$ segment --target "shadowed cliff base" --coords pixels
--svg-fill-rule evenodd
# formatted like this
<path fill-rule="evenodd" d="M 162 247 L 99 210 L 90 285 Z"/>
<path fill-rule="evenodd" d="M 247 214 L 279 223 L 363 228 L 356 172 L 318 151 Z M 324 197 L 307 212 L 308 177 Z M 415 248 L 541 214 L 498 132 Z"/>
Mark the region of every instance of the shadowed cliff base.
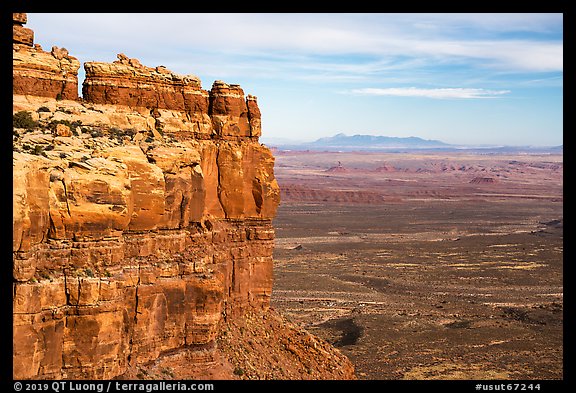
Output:
<path fill-rule="evenodd" d="M 190 349 L 183 348 L 163 355 L 150 363 L 137 365 L 117 379 L 139 379 L 144 380 L 167 379 L 190 379 L 201 380 L 205 379 L 230 380 L 285 380 L 289 379 L 306 380 L 332 380 L 355 379 L 353 366 L 346 357 L 332 348 L 326 341 L 319 339 L 306 331 L 293 325 L 275 311 L 271 309 L 266 312 L 251 312 L 222 326 L 218 337 L 214 345 L 218 347 L 218 351 L 200 348 Z"/>

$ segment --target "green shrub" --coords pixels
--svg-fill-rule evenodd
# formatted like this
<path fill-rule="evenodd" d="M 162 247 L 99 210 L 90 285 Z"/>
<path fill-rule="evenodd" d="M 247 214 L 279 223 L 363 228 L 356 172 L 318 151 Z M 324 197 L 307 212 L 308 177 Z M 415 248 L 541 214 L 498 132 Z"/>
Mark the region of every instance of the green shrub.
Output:
<path fill-rule="evenodd" d="M 38 125 L 38 123 L 32 119 L 31 113 L 26 111 L 19 111 L 13 115 L 13 127 L 18 128 L 26 128 L 24 129 L 36 128 Z"/>
<path fill-rule="evenodd" d="M 41 153 L 42 153 L 42 145 L 36 145 L 35 147 L 34 145 L 34 150 L 32 150 L 32 154 L 36 154 L 37 155 Z"/>
<path fill-rule="evenodd" d="M 37 112 L 50 112 L 50 109 L 48 107 L 44 106 L 43 106 L 39 108 L 38 108 Z"/>
<path fill-rule="evenodd" d="M 102 137 L 103 135 L 103 131 L 100 129 L 92 129 L 92 131 L 90 133 L 93 138 Z"/>

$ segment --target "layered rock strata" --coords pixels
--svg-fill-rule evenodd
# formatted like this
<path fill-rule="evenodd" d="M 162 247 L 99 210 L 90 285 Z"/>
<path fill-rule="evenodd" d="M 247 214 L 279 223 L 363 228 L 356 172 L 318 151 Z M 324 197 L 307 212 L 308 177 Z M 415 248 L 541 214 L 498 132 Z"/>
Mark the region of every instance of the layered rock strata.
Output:
<path fill-rule="evenodd" d="M 227 139 L 247 137 L 258 138 L 261 134 L 260 112 L 255 97 L 251 96 L 245 97 L 242 88 L 238 85 L 215 81 L 210 91 L 202 90 L 199 78 L 193 75 L 178 75 L 161 66 L 153 68 L 142 65 L 138 60 L 129 58 L 123 54 L 119 54 L 118 59 L 112 63 L 92 62 L 85 63 L 86 79 L 83 84 L 83 96 L 86 101 L 97 104 L 125 105 L 131 107 L 143 107 L 152 109 L 150 114 L 156 119 L 161 119 L 163 111 L 171 111 L 184 116 L 183 120 L 190 127 L 185 131 L 194 132 L 197 139 L 210 138 L 213 134 Z M 165 122 L 158 120 L 155 127 L 162 129 L 166 126 Z M 138 94 L 132 93 L 138 90 Z"/>
<path fill-rule="evenodd" d="M 36 125 L 24 128 L 15 126 L 13 140 L 13 374 L 15 379 L 108 379 L 128 375 L 141 365 L 157 362 L 169 355 L 193 360 L 190 368 L 209 367 L 233 359 L 217 345 L 225 325 L 242 321 L 245 315 L 274 315 L 269 306 L 272 287 L 272 258 L 274 231 L 271 222 L 279 202 L 279 189 L 273 173 L 274 157 L 258 140 L 261 131 L 260 116 L 255 96 L 245 97 L 241 87 L 216 81 L 210 92 L 202 90 L 198 78 L 174 74 L 162 67 L 150 68 L 120 54 L 117 63 L 87 63 L 82 101 L 72 94 L 55 98 L 51 86 L 70 87 L 64 79 L 74 58 L 53 49 L 53 69 L 46 69 L 47 54 L 37 47 L 25 47 L 14 38 L 14 112 L 28 112 Z M 319 374 L 319 378 L 351 378 L 353 370 L 347 359 L 335 351 L 331 361 L 339 361 L 338 372 Z M 14 13 L 15 22 L 26 18 Z M 309 340 L 299 346 L 317 345 Z M 230 371 L 220 377 L 236 376 Z"/>
<path fill-rule="evenodd" d="M 100 130 L 102 137 L 87 132 L 94 127 L 84 125 L 78 136 L 19 130 L 13 162 L 14 340 L 14 374 L 16 378 L 110 378 L 124 373 L 130 365 L 154 360 L 163 353 L 175 349 L 213 344 L 223 316 L 232 317 L 248 309 L 267 310 L 272 288 L 272 256 L 274 233 L 271 223 L 279 200 L 278 187 L 273 174 L 273 158 L 269 150 L 255 141 L 197 140 L 167 140 L 148 131 L 144 140 L 139 140 L 140 132 L 124 139 L 117 138 L 119 130 Z M 28 154 L 33 149 L 40 155 Z"/>
<path fill-rule="evenodd" d="M 25 13 L 13 13 L 13 94 L 43 96 L 61 100 L 78 100 L 78 70 L 81 64 L 75 57 L 71 57 L 66 49 L 53 46 L 50 52 L 45 52 L 39 44 L 33 45 L 34 34 L 32 30 L 22 26 L 28 21 Z"/>

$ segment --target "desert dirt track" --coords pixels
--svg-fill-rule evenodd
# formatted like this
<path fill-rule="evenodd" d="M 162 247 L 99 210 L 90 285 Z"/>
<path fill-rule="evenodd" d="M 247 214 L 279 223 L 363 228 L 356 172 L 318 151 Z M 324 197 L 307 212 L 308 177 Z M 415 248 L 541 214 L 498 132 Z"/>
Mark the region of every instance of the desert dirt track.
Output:
<path fill-rule="evenodd" d="M 275 276 L 272 305 L 290 319 L 333 344 L 353 361 L 359 379 L 563 379 L 563 155 L 525 155 L 439 153 L 429 154 L 381 154 L 276 152 L 276 175 L 283 192 L 281 205 L 274 223 L 276 229 Z"/>

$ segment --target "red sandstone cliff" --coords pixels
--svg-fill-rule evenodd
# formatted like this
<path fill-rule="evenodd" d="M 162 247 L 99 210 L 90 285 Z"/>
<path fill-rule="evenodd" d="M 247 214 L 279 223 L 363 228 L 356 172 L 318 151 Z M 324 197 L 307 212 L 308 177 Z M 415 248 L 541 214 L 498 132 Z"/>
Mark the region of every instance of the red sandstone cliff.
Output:
<path fill-rule="evenodd" d="M 138 371 L 170 363 L 179 378 L 239 378 L 238 368 L 246 378 L 353 378 L 351 362 L 330 346 L 290 325 L 269 308 L 272 285 L 273 218 L 279 202 L 279 189 L 273 174 L 274 156 L 259 141 L 261 122 L 256 97 L 246 96 L 239 86 L 216 81 L 209 92 L 202 89 L 198 77 L 177 75 L 163 67 L 149 68 L 121 54 L 115 63 L 87 63 L 82 101 L 77 96 L 79 61 L 55 46 L 49 54 L 33 44 L 33 32 L 23 27 L 27 15 L 14 13 L 14 112 L 29 112 L 38 125 L 14 130 L 13 181 L 13 374 L 15 379 L 140 377 Z M 256 348 L 273 354 L 238 355 Z M 284 365 L 279 375 L 275 362 Z"/>
<path fill-rule="evenodd" d="M 27 21 L 26 13 L 13 13 L 13 94 L 33 95 L 58 99 L 74 100 L 78 98 L 78 81 L 77 76 L 80 65 L 79 61 L 70 55 L 65 48 L 52 47 L 51 52 L 44 51 L 39 44 L 33 45 L 34 34 L 32 30 L 23 26 Z"/>

